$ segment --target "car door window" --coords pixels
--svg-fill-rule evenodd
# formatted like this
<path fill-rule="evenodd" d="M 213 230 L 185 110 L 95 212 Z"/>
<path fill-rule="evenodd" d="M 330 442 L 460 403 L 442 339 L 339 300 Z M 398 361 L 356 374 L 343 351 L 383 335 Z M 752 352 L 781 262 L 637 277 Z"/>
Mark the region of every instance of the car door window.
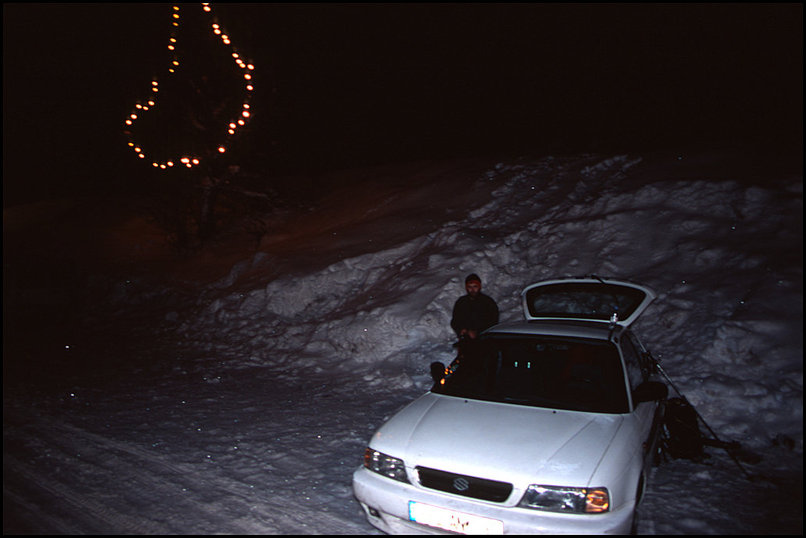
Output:
<path fill-rule="evenodd" d="M 641 383 L 645 380 L 643 369 L 641 368 L 640 355 L 636 349 L 631 338 L 627 337 L 622 339 L 622 351 L 624 356 L 625 364 L 630 385 L 633 390 Z"/>
<path fill-rule="evenodd" d="M 638 355 L 638 360 L 645 380 L 649 379 L 654 369 L 654 365 L 650 355 L 647 353 L 646 349 L 637 336 L 631 332 L 627 332 L 625 335 L 625 339 L 632 343 L 635 350 Z"/>

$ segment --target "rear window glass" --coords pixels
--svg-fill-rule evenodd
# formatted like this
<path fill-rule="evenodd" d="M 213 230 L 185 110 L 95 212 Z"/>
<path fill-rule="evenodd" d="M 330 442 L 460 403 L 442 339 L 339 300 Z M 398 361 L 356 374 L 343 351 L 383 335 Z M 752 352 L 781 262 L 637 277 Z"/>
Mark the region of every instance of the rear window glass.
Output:
<path fill-rule="evenodd" d="M 609 320 L 615 313 L 620 321 L 627 318 L 640 306 L 646 295 L 641 290 L 624 286 L 598 283 L 564 283 L 537 287 L 526 292 L 526 303 L 530 317 L 549 317 Z"/>

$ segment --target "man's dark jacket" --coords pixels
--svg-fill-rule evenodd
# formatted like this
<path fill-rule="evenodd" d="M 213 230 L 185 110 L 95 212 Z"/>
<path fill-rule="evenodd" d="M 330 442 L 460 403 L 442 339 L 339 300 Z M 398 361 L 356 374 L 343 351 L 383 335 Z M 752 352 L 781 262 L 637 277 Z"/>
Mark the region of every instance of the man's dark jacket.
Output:
<path fill-rule="evenodd" d="M 490 297 L 480 292 L 477 296 L 465 295 L 459 298 L 454 305 L 451 326 L 458 335 L 462 329 L 474 330 L 479 333 L 498 323 L 499 315 L 499 311 L 496 302 Z"/>

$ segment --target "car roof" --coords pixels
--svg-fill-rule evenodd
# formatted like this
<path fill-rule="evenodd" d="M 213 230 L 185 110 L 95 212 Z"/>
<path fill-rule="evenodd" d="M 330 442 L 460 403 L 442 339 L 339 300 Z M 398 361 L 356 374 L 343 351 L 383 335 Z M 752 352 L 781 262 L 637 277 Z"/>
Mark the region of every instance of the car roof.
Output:
<path fill-rule="evenodd" d="M 501 323 L 485 331 L 484 335 L 499 335 L 508 334 L 528 336 L 553 336 L 571 338 L 580 338 L 607 341 L 619 336 L 625 328 L 618 326 L 609 326 L 601 323 L 584 321 L 568 320 L 527 320 Z"/>

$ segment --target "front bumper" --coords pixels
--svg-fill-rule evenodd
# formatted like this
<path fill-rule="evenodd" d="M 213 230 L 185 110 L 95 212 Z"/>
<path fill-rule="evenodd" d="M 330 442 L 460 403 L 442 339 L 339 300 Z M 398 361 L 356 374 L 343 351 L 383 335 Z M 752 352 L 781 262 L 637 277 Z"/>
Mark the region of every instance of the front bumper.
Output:
<path fill-rule="evenodd" d="M 633 518 L 632 506 L 601 514 L 563 514 L 538 511 L 514 506 L 509 503 L 496 503 L 474 500 L 392 480 L 360 466 L 353 474 L 353 491 L 372 525 L 389 534 L 443 534 L 444 530 L 409 521 L 409 500 L 443 508 L 466 514 L 470 514 L 503 522 L 503 534 L 626 534 L 630 532 Z"/>

